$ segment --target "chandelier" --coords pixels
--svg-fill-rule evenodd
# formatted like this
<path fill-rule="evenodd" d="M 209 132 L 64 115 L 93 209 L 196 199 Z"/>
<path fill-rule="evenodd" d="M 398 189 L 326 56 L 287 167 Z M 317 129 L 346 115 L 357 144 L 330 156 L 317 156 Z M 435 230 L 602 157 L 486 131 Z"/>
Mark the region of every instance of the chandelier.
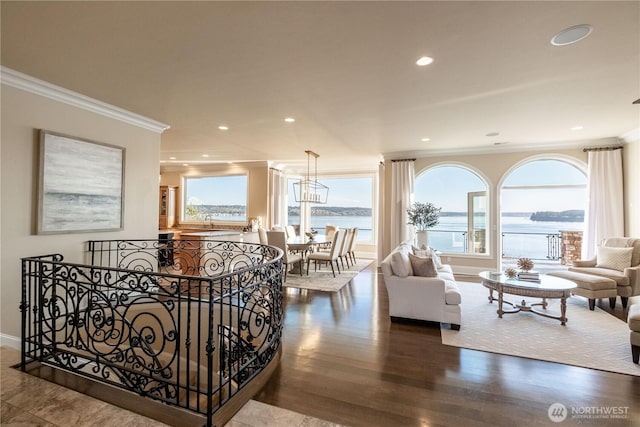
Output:
<path fill-rule="evenodd" d="M 326 204 L 327 202 L 329 188 L 326 186 L 318 182 L 317 175 L 317 159 L 320 155 L 310 150 L 306 150 L 307 158 L 307 173 L 305 179 L 299 181 L 293 184 L 294 194 L 296 202 L 314 203 L 321 204 Z M 314 168 L 314 176 L 311 175 L 310 159 L 312 155 L 315 161 Z"/>

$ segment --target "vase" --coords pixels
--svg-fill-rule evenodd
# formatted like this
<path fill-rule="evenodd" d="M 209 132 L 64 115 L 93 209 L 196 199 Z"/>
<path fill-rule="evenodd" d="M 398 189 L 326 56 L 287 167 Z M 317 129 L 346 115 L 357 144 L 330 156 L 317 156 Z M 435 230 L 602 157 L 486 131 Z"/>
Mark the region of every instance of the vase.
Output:
<path fill-rule="evenodd" d="M 428 246 L 428 233 L 426 230 L 416 231 L 416 242 L 418 247 L 421 248 L 425 248 L 425 250 Z"/>

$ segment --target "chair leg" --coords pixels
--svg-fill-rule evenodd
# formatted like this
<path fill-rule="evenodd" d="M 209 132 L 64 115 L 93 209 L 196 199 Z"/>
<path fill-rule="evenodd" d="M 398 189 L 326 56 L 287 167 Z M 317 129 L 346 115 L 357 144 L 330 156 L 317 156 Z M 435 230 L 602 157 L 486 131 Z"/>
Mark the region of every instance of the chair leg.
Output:
<path fill-rule="evenodd" d="M 304 261 L 302 258 L 299 262 L 300 275 L 303 276 L 303 273 Z"/>
<path fill-rule="evenodd" d="M 589 309 L 592 311 L 594 311 L 595 307 L 595 299 L 591 298 L 592 299 L 588 299 Z"/>
<path fill-rule="evenodd" d="M 621 300 L 623 308 L 626 309 L 628 304 L 628 299 L 630 298 L 626 297 L 621 297 Z"/>
<path fill-rule="evenodd" d="M 640 361 L 640 346 L 631 345 L 632 353 L 632 357 L 633 363 L 638 364 Z"/>
<path fill-rule="evenodd" d="M 334 262 L 330 262 L 331 267 L 334 279 L 336 277 L 334 268 L 333 263 Z"/>
<path fill-rule="evenodd" d="M 306 267 L 307 273 L 307 277 L 309 274 L 309 266 L 310 260 L 308 257 L 307 262 L 307 269 Z"/>
<path fill-rule="evenodd" d="M 616 301 L 616 297 L 610 297 L 609 300 L 610 304 L 610 308 L 613 309 L 615 309 Z"/>

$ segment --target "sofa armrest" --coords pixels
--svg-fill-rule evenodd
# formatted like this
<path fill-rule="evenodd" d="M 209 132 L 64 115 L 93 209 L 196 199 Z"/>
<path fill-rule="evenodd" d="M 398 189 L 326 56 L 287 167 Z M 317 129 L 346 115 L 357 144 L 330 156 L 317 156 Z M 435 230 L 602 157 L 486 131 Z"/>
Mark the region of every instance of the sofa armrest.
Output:
<path fill-rule="evenodd" d="M 629 279 L 629 283 L 632 289 L 632 295 L 640 295 L 640 265 L 637 266 L 625 268 L 624 273 Z"/>
<path fill-rule="evenodd" d="M 572 266 L 575 267 L 595 267 L 597 263 L 595 258 L 587 260 L 573 260 L 572 262 Z"/>

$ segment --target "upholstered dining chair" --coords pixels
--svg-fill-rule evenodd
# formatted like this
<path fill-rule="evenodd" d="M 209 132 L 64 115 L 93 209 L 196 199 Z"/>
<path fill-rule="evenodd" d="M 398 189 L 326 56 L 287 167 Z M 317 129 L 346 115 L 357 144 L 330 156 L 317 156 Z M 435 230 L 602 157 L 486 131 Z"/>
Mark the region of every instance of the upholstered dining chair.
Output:
<path fill-rule="evenodd" d="M 293 225 L 287 225 L 285 228 L 287 240 L 288 239 L 296 237 L 296 234 L 295 229 Z"/>
<path fill-rule="evenodd" d="M 324 249 L 329 249 L 331 245 L 331 241 L 335 232 L 335 231 L 339 229 L 339 226 L 333 225 L 326 225 L 325 228 L 325 236 L 327 243 L 323 244 L 324 245 L 319 245 L 319 248 Z"/>
<path fill-rule="evenodd" d="M 359 229 L 358 227 L 354 227 L 352 230 L 352 234 L 349 246 L 347 253 L 348 256 L 351 260 L 354 266 L 356 264 L 356 260 L 355 251 L 357 237 Z"/>
<path fill-rule="evenodd" d="M 339 259 L 345 234 L 343 230 L 338 229 L 335 232 L 331 241 L 331 246 L 329 251 L 318 251 L 310 253 L 307 257 L 307 276 L 309 273 L 309 264 L 312 259 L 314 262 L 315 269 L 317 272 L 317 266 L 319 262 L 324 263 L 329 263 L 335 278 L 335 274 L 334 261 L 339 274 L 340 272 L 339 263 L 338 259 Z"/>
<path fill-rule="evenodd" d="M 350 267 L 349 266 L 348 251 L 350 243 L 351 245 L 351 241 L 353 234 L 353 229 L 348 227 L 345 231 L 341 249 L 340 250 L 340 254 L 339 256 L 343 269 L 345 269 L 345 261 L 346 263 L 346 268 Z"/>
<path fill-rule="evenodd" d="M 268 244 L 282 249 L 284 253 L 283 258 L 284 280 L 286 283 L 287 276 L 287 272 L 290 265 L 298 264 L 299 266 L 301 277 L 303 274 L 303 257 L 298 254 L 293 254 L 288 251 L 286 241 L 286 235 L 285 231 L 268 231 L 267 234 L 268 240 Z"/>
<path fill-rule="evenodd" d="M 261 227 L 258 229 L 259 241 L 261 245 L 268 245 L 268 240 L 267 231 L 265 228 Z"/>

